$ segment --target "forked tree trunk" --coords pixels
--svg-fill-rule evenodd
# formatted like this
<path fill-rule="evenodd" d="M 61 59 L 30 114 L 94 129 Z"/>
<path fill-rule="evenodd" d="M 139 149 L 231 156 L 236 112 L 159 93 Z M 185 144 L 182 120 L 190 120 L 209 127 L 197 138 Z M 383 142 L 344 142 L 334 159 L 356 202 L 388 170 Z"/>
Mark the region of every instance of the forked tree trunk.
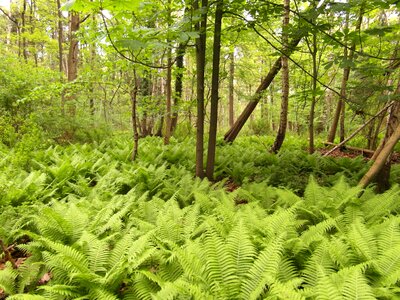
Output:
<path fill-rule="evenodd" d="M 277 153 L 280 149 L 284 141 L 288 120 L 287 122 L 288 114 L 289 86 L 289 65 L 287 56 L 282 56 L 282 90 L 281 105 L 280 122 L 277 135 L 274 143 L 271 149 L 271 152 Z M 287 53 L 289 45 L 287 32 L 289 23 L 290 9 L 290 0 L 284 0 L 284 12 L 282 24 L 282 42 L 284 49 L 284 53 Z"/>
<path fill-rule="evenodd" d="M 196 134 L 196 176 L 202 178 L 204 177 L 204 129 L 204 102 L 205 97 L 204 90 L 205 75 L 204 77 L 206 60 L 205 61 L 206 47 L 206 34 L 207 20 L 208 0 L 202 0 L 201 14 L 201 20 L 195 25 L 195 29 L 199 32 L 199 36 L 196 40 L 196 71 L 197 79 L 196 83 L 197 99 L 197 116 L 196 127 L 197 125 Z M 199 0 L 194 0 L 193 7 L 195 11 L 199 11 Z"/>
<path fill-rule="evenodd" d="M 209 130 L 208 150 L 206 171 L 206 175 L 209 180 L 213 180 L 215 162 L 217 129 L 218 115 L 219 89 L 219 68 L 220 60 L 221 38 L 221 31 L 223 11 L 223 0 L 217 0 L 215 16 L 214 29 L 213 59 L 211 95 L 210 125 Z"/>

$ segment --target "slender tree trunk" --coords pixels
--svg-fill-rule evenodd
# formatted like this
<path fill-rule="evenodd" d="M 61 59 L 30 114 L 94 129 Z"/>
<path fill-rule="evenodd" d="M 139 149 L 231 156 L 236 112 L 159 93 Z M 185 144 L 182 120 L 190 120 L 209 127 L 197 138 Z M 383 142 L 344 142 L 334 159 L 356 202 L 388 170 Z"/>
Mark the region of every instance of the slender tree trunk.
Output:
<path fill-rule="evenodd" d="M 69 48 L 67 66 L 67 74 L 68 82 L 73 82 L 77 78 L 78 70 L 79 43 L 76 34 L 79 29 L 80 22 L 80 18 L 78 13 L 74 12 L 70 12 L 70 20 L 69 43 L 70 43 Z M 76 100 L 74 95 L 68 96 L 69 107 L 68 111 L 71 116 L 75 116 L 76 112 L 76 103 L 72 103 Z"/>
<path fill-rule="evenodd" d="M 94 83 L 90 81 L 90 92 L 89 107 L 91 116 L 95 116 L 95 102 Z M 96 53 L 96 46 L 94 42 L 94 40 L 90 45 L 90 63 L 93 67 L 95 63 Z M 96 27 L 96 16 L 94 13 L 92 16 L 92 24 L 95 29 Z M 136 73 L 135 75 L 135 86 L 136 92 L 137 94 L 136 79 Z"/>
<path fill-rule="evenodd" d="M 204 90 L 205 74 L 204 76 L 206 62 L 205 58 L 206 50 L 206 34 L 207 20 L 208 0 L 202 0 L 202 12 L 201 21 L 196 24 L 196 29 L 199 33 L 199 36 L 196 40 L 196 62 L 197 88 L 196 86 L 197 94 L 197 119 L 196 123 L 197 127 L 196 134 L 196 176 L 202 178 L 204 177 L 204 109 L 205 95 Z M 199 0 L 194 0 L 193 6 L 196 11 L 200 10 L 199 9 Z"/>
<path fill-rule="evenodd" d="M 318 76 L 317 61 L 317 36 L 315 32 L 313 34 L 312 53 L 313 69 L 312 88 L 313 92 L 311 102 L 310 112 L 309 119 L 309 154 L 313 154 L 315 150 L 314 141 L 314 125 L 315 107 L 316 103 L 317 81 Z"/>
<path fill-rule="evenodd" d="M 62 18 L 63 18 L 61 10 L 61 5 L 60 0 L 57 0 L 57 4 L 58 24 L 58 39 L 57 37 L 58 43 L 58 57 L 59 67 L 60 77 L 60 81 L 62 84 L 64 80 L 63 69 L 63 29 Z M 64 116 L 65 114 L 65 99 L 64 92 L 61 92 L 61 111 Z"/>
<path fill-rule="evenodd" d="M 165 126 L 164 145 L 168 145 L 170 141 L 172 126 L 172 51 L 170 46 L 167 52 L 167 65 L 166 88 L 166 107 Z M 168 15 L 168 27 L 172 26 L 171 25 L 171 0 L 168 0 L 168 9 L 167 7 Z M 172 42 L 167 38 L 167 44 L 169 44 Z"/>
<path fill-rule="evenodd" d="M 21 25 L 22 43 L 22 51 L 25 62 L 27 62 L 28 57 L 27 46 L 27 42 L 25 34 L 26 32 L 26 15 L 27 5 L 26 0 L 23 0 L 23 9 L 21 15 L 21 21 L 22 25 Z"/>
<path fill-rule="evenodd" d="M 175 81 L 175 85 L 174 106 L 174 110 L 172 118 L 171 127 L 171 133 L 172 135 L 175 130 L 177 125 L 178 117 L 178 106 L 182 99 L 183 85 L 184 60 L 185 49 L 185 45 L 181 42 L 178 46 L 177 52 L 176 63 L 177 71 Z"/>
<path fill-rule="evenodd" d="M 137 100 L 138 86 L 138 82 L 136 74 L 136 70 L 134 70 L 134 85 L 131 91 L 131 96 L 132 116 L 131 114 L 132 120 L 133 131 L 134 145 L 131 159 L 132 159 L 133 162 L 136 158 L 138 154 L 138 150 L 139 136 L 138 130 L 137 111 Z"/>
<path fill-rule="evenodd" d="M 288 111 L 289 89 L 289 65 L 287 56 L 282 56 L 282 88 L 281 107 L 280 122 L 277 135 L 274 143 L 272 147 L 271 152 L 277 153 L 280 149 L 284 141 L 285 137 L 288 120 Z M 288 34 L 287 32 L 289 23 L 290 9 L 290 0 L 284 0 L 284 12 L 282 24 L 282 42 L 284 49 L 284 54 L 288 53 L 289 47 Z"/>
<path fill-rule="evenodd" d="M 247 105 L 244 110 L 236 120 L 234 124 L 228 131 L 224 136 L 224 140 L 229 143 L 232 143 L 235 139 L 252 113 L 257 106 L 258 103 L 262 97 L 262 92 L 268 88 L 276 76 L 279 72 L 282 66 L 281 61 L 282 56 L 290 57 L 293 52 L 304 36 L 304 33 L 299 36 L 292 40 L 289 44 L 289 48 L 286 54 L 287 55 L 283 55 L 277 59 L 271 68 L 269 72 L 257 89 L 251 100 Z M 325 3 L 317 9 L 315 19 L 325 7 L 326 3 Z M 311 10 L 314 11 L 314 9 Z"/>
<path fill-rule="evenodd" d="M 327 142 L 334 142 L 339 121 L 340 121 L 340 141 L 344 141 L 345 131 L 345 101 L 347 94 L 347 83 L 349 78 L 351 67 L 348 65 L 343 69 L 343 74 L 341 86 L 340 97 L 339 101 L 337 105 L 335 113 L 329 133 Z M 356 43 L 354 40 L 351 44 L 350 51 L 348 51 L 347 45 L 344 49 L 344 60 L 347 64 L 351 63 L 353 60 L 356 47 Z M 360 30 L 363 18 L 364 12 L 364 3 L 362 3 L 361 6 L 358 20 L 355 28 L 356 31 Z M 346 24 L 345 26 L 348 32 L 349 24 L 349 13 L 347 13 L 346 18 Z M 347 34 L 346 39 L 347 41 Z"/>
<path fill-rule="evenodd" d="M 232 127 L 234 123 L 234 73 L 235 65 L 234 56 L 234 52 L 233 50 L 230 54 L 230 58 L 229 77 L 229 126 Z"/>
<path fill-rule="evenodd" d="M 171 85 L 172 81 L 172 68 L 171 49 L 169 49 L 168 52 L 168 56 L 167 63 L 168 65 L 167 69 L 166 86 L 166 110 L 165 123 L 165 127 L 164 144 L 167 145 L 169 144 L 171 133 L 171 126 L 172 122 L 171 117 L 171 109 L 172 105 L 171 101 L 172 89 Z"/>
<path fill-rule="evenodd" d="M 209 130 L 208 153 L 207 158 L 206 175 L 209 180 L 213 180 L 213 176 L 215 163 L 216 145 L 218 114 L 219 90 L 219 68 L 220 60 L 221 38 L 221 31 L 223 11 L 223 0 L 217 0 L 216 5 L 214 28 L 213 60 L 212 78 L 211 95 L 210 127 Z"/>

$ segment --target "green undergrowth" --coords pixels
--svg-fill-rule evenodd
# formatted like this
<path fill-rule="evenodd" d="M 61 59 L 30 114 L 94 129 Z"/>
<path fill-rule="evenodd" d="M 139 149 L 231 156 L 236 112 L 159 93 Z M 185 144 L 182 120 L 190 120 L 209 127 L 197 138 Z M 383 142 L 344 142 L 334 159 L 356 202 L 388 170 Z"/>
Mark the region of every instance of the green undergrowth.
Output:
<path fill-rule="evenodd" d="M 30 152 L 28 160 L 15 160 L 15 150 L 0 146 L 0 237 L 6 245 L 15 244 L 14 251 L 26 258 L 16 270 L 8 261 L 0 272 L 0 290 L 10 299 L 383 299 L 400 298 L 400 216 L 400 188 L 394 184 L 391 190 L 378 196 L 369 188 L 359 197 L 361 191 L 354 185 L 369 165 L 362 159 L 335 159 L 306 154 L 289 142 L 279 155 L 267 153 L 268 139 L 242 138 L 231 145 L 219 145 L 216 170 L 218 178 L 230 178 L 228 183 L 235 182 L 235 191 L 228 191 L 225 179 L 214 183 L 194 178 L 194 140 L 172 141 L 171 146 L 164 146 L 161 139 L 149 138 L 141 141 L 139 159 L 133 163 L 129 161 L 131 145 L 125 138 L 96 144 L 55 146 Z M 0 260 L 6 257 L 2 252 Z"/>

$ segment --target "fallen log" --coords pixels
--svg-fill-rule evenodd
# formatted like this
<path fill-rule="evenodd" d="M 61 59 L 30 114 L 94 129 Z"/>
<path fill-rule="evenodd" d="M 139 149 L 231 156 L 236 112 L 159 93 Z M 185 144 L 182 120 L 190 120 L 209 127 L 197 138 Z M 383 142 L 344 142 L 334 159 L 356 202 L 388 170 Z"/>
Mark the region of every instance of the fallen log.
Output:
<path fill-rule="evenodd" d="M 361 152 L 364 156 L 371 157 L 374 153 L 375 151 L 369 149 L 359 148 L 360 147 L 347 146 L 343 145 L 341 148 L 340 146 L 337 148 L 342 149 L 346 149 L 354 151 Z M 335 147 L 339 145 L 334 143 L 328 142 L 324 142 L 325 145 L 329 146 L 333 146 Z M 326 156 L 325 154 L 324 156 Z"/>

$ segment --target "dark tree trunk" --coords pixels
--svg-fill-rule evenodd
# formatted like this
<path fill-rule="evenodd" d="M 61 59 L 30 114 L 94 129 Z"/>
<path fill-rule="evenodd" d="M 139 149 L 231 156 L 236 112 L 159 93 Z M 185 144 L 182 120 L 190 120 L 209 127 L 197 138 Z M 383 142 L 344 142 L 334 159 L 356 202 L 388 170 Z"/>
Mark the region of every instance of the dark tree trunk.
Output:
<path fill-rule="evenodd" d="M 132 116 L 131 114 L 133 130 L 134 145 L 131 158 L 133 162 L 135 160 L 138 154 L 138 150 L 139 136 L 138 130 L 137 111 L 137 102 L 138 84 L 137 75 L 136 77 L 136 72 L 134 69 L 134 81 L 133 83 L 134 85 L 131 91 L 131 98 Z"/>
<path fill-rule="evenodd" d="M 216 7 L 214 29 L 213 59 L 212 79 L 211 94 L 211 99 L 210 124 L 209 133 L 208 150 L 206 171 L 206 175 L 209 180 L 213 180 L 213 176 L 215 163 L 216 145 L 218 114 L 219 90 L 219 68 L 220 60 L 221 38 L 221 31 L 223 11 L 223 0 L 217 0 Z"/>
<path fill-rule="evenodd" d="M 271 152 L 277 153 L 280 149 L 284 141 L 287 127 L 288 120 L 288 111 L 289 89 L 289 65 L 287 56 L 282 56 L 282 90 L 281 105 L 280 122 L 277 135 L 274 143 L 271 149 Z M 290 9 L 290 0 L 284 0 L 284 12 L 282 24 L 282 42 L 284 49 L 284 53 L 288 53 L 288 48 L 289 46 L 287 30 L 288 30 Z"/>
<path fill-rule="evenodd" d="M 309 119 L 309 154 L 313 154 L 315 150 L 314 141 L 314 124 L 315 108 L 316 102 L 317 80 L 318 75 L 317 62 L 317 38 L 316 33 L 313 33 L 312 52 L 313 68 L 312 89 L 313 91 L 311 103 Z"/>
<path fill-rule="evenodd" d="M 234 123 L 234 71 L 235 67 L 234 62 L 234 52 L 233 50 L 230 54 L 230 58 L 229 75 L 229 126 L 232 127 Z"/>
<path fill-rule="evenodd" d="M 177 52 L 176 63 L 177 71 L 175 81 L 175 85 L 174 106 L 174 111 L 172 116 L 171 125 L 171 133 L 172 135 L 175 130 L 177 125 L 178 117 L 178 108 L 179 104 L 181 101 L 183 89 L 183 80 L 184 62 L 185 46 L 182 42 L 178 46 Z"/>
<path fill-rule="evenodd" d="M 168 67 L 167 67 L 166 88 L 166 108 L 165 125 L 164 144 L 167 145 L 169 144 L 171 133 L 171 126 L 172 122 L 171 117 L 171 111 L 172 105 L 171 101 L 172 89 L 171 85 L 172 83 L 172 66 L 171 51 L 169 48 L 168 53 L 168 57 L 167 61 Z"/>
<path fill-rule="evenodd" d="M 199 33 L 199 36 L 196 40 L 196 70 L 197 80 L 196 84 L 197 96 L 197 119 L 196 123 L 197 127 L 196 134 L 196 176 L 202 178 L 204 177 L 204 144 L 204 102 L 205 96 L 204 89 L 205 75 L 204 77 L 206 60 L 205 61 L 206 47 L 206 34 L 207 20 L 208 0 L 202 0 L 202 12 L 201 21 L 196 24 L 196 29 Z M 196 11 L 200 10 L 199 9 L 199 0 L 194 0 L 193 6 Z"/>

